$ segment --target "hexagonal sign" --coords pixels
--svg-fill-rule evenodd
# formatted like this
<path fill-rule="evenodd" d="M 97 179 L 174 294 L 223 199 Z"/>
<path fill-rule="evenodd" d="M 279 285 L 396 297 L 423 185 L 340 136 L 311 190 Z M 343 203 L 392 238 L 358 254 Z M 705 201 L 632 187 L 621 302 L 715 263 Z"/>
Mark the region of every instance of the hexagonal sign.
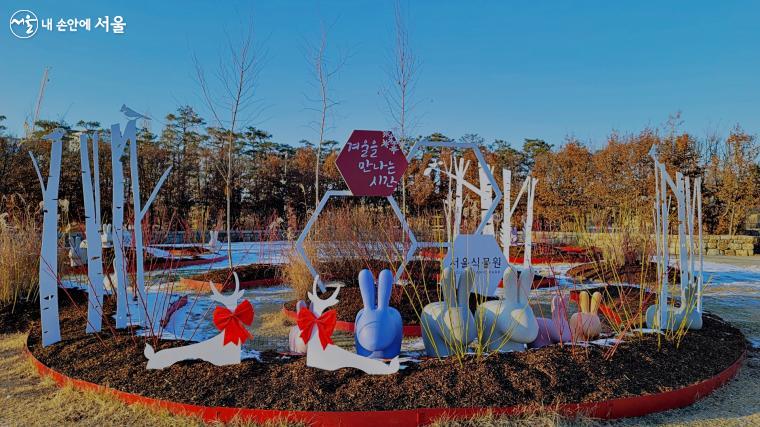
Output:
<path fill-rule="evenodd" d="M 476 282 L 472 292 L 476 292 L 481 295 L 495 296 L 497 288 L 508 263 L 493 235 L 471 234 L 460 234 L 456 238 L 444 262 L 444 267 L 453 267 L 457 277 L 468 267 L 472 268 L 476 274 Z"/>
<path fill-rule="evenodd" d="M 354 130 L 336 160 L 336 165 L 353 196 L 381 196 L 386 197 L 392 195 L 396 188 L 408 165 L 407 159 L 394 135 L 388 131 Z"/>

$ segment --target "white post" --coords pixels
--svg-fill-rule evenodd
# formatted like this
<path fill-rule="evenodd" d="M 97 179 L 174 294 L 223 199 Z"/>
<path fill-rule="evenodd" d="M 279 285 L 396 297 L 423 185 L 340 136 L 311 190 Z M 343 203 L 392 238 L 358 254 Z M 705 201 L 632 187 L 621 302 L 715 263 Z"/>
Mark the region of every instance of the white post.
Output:
<path fill-rule="evenodd" d="M 524 267 L 529 267 L 532 262 L 532 234 L 533 212 L 533 207 L 536 187 L 538 180 L 529 176 L 526 180 L 529 183 L 527 199 L 526 216 L 524 227 Z"/>
<path fill-rule="evenodd" d="M 507 260 L 509 259 L 509 249 L 511 245 L 511 171 L 504 168 L 502 169 L 503 185 L 503 210 L 501 232 L 500 234 L 503 251 Z"/>
<path fill-rule="evenodd" d="M 681 173 L 677 171 L 676 178 L 676 195 L 678 220 L 679 246 L 679 257 L 680 283 L 682 301 L 682 305 L 686 303 L 686 299 L 687 289 L 689 285 L 689 269 L 686 238 L 687 214 L 686 215 L 685 178 Z"/>
<path fill-rule="evenodd" d="M 111 155 L 113 190 L 112 197 L 113 246 L 114 250 L 114 272 L 116 283 L 117 303 L 116 328 L 126 328 L 130 323 L 129 318 L 133 315 L 129 313 L 128 302 L 126 259 L 124 243 L 124 176 L 122 159 L 126 146 L 126 142 L 131 138 L 136 138 L 135 121 L 128 121 L 124 134 L 121 133 L 119 123 L 111 126 Z"/>
<path fill-rule="evenodd" d="M 59 319 L 58 296 L 57 242 L 58 238 L 58 198 L 62 153 L 62 139 L 64 131 L 60 129 L 56 129 L 43 138 L 51 141 L 51 149 L 48 178 L 46 185 L 37 162 L 31 151 L 29 153 L 40 183 L 43 199 L 43 221 L 39 270 L 39 291 L 42 337 L 42 346 L 48 346 L 61 340 Z"/>
<path fill-rule="evenodd" d="M 701 178 L 697 178 L 695 184 L 695 194 L 697 209 L 698 244 L 699 264 L 697 282 L 697 311 L 701 316 L 702 312 L 702 303 L 703 281 L 703 266 L 704 254 L 702 228 L 702 203 L 701 182 Z"/>
<path fill-rule="evenodd" d="M 144 251 L 142 227 L 142 222 L 157 194 L 171 170 L 171 166 L 166 170 L 157 183 L 144 207 L 141 204 L 139 181 L 138 156 L 137 151 L 137 142 L 136 137 L 130 140 L 130 168 L 132 191 L 133 206 L 135 218 L 134 223 L 136 271 L 136 283 L 138 302 L 143 315 L 142 318 L 144 325 L 152 329 L 152 320 L 149 312 L 148 303 L 145 292 L 144 264 Z M 135 118 L 128 122 L 134 127 Z"/>
<path fill-rule="evenodd" d="M 93 192 L 93 176 L 91 175 L 88 142 L 88 135 L 82 134 L 80 138 L 80 150 L 83 196 L 85 210 L 86 232 L 88 245 L 87 249 L 88 277 L 89 282 L 88 293 L 88 319 L 86 329 L 87 333 L 97 332 L 101 330 L 103 310 L 103 272 L 101 239 L 99 232 L 100 228 L 98 223 L 99 199 L 99 194 Z M 95 168 L 94 181 L 98 181 L 97 157 L 98 133 L 92 135 L 93 145 L 93 157 L 95 161 Z M 94 186 L 99 191 L 99 184 Z"/>
<path fill-rule="evenodd" d="M 479 180 L 480 190 L 481 212 L 481 221 L 486 218 L 486 216 L 492 205 L 493 201 L 493 192 L 492 185 L 484 169 L 483 165 L 479 165 Z M 483 230 L 483 234 L 490 235 L 495 235 L 493 216 L 490 217 Z M 491 168 L 486 163 L 485 167 Z"/>
<path fill-rule="evenodd" d="M 662 242 L 661 246 L 662 252 L 662 265 L 663 273 L 660 294 L 659 309 L 659 318 L 658 327 L 662 329 L 666 328 L 665 322 L 668 318 L 668 299 L 669 295 L 668 286 L 668 276 L 667 272 L 669 264 L 669 202 L 667 196 L 667 173 L 663 165 L 659 163 L 661 182 L 660 186 L 661 196 L 661 227 Z"/>
<path fill-rule="evenodd" d="M 465 164 L 465 158 L 460 158 L 457 163 L 455 163 L 456 186 L 455 213 L 453 235 L 454 240 L 461 233 L 461 224 L 463 209 L 463 190 L 465 179 L 465 175 L 470 163 L 468 160 Z"/>

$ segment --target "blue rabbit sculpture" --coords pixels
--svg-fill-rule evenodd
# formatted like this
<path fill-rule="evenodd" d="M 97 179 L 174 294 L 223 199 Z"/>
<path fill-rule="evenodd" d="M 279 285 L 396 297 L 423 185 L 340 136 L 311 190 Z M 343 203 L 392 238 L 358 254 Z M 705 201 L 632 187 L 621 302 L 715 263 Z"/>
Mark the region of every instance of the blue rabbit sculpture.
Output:
<path fill-rule="evenodd" d="M 364 306 L 357 314 L 355 321 L 355 340 L 356 350 L 358 354 L 366 357 L 391 359 L 399 355 L 402 341 L 402 321 L 400 313 L 394 308 L 389 305 L 394 278 L 390 270 L 382 270 L 378 277 L 377 296 L 376 298 L 375 281 L 372 272 L 364 268 L 358 275 L 359 284 Z"/>

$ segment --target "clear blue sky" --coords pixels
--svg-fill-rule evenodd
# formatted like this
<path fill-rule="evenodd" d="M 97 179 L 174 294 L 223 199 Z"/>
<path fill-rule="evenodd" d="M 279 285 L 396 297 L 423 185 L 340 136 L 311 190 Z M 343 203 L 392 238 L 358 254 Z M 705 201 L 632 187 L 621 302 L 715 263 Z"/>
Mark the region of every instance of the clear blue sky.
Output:
<path fill-rule="evenodd" d="M 724 132 L 738 122 L 750 133 L 760 132 L 760 24 L 760 3 L 747 1 L 609 2 L 477 2 L 414 1 L 407 3 L 413 49 L 421 61 L 416 94 L 417 135 L 439 131 L 455 138 L 474 131 L 490 141 L 497 137 L 519 145 L 523 138 L 541 138 L 558 145 L 568 134 L 597 145 L 614 129 L 625 133 L 663 124 L 671 113 L 682 110 L 683 128 L 700 136 L 713 129 Z M 392 127 L 378 90 L 386 83 L 387 57 L 393 41 L 393 3 L 389 1 L 258 1 L 254 2 L 202 1 L 4 1 L 0 7 L 3 21 L 0 32 L 0 113 L 7 116 L 10 131 L 21 134 L 23 122 L 34 106 L 43 67 L 53 67 L 42 110 L 42 118 L 64 118 L 72 124 L 81 119 L 96 120 L 106 126 L 123 118 L 117 111 L 122 103 L 160 118 L 181 104 L 193 104 L 205 115 L 193 78 L 192 53 L 213 67 L 225 42 L 225 33 L 238 34 L 242 17 L 253 13 L 259 46 L 267 52 L 259 77 L 258 99 L 265 110 L 254 125 L 270 131 L 277 142 L 290 143 L 318 137 L 308 125 L 314 116 L 304 95 L 312 92 L 310 70 L 303 54 L 304 43 L 318 35 L 320 19 L 334 24 L 329 35 L 330 47 L 354 52 L 333 84 L 338 105 L 329 137 L 343 142 L 353 128 L 378 129 Z M 97 31 L 73 34 L 41 31 L 28 41 L 13 38 L 7 25 L 13 11 L 30 8 L 41 18 L 124 16 L 128 27 L 122 37 Z"/>

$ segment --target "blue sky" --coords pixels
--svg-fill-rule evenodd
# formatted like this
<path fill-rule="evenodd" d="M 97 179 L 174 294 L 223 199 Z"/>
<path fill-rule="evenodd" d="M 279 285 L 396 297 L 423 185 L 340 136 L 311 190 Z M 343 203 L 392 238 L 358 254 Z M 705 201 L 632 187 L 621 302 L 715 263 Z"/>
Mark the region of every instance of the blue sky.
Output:
<path fill-rule="evenodd" d="M 760 132 L 760 25 L 760 3 L 747 1 L 609 2 L 481 2 L 415 1 L 406 3 L 412 47 L 421 62 L 416 93 L 416 135 L 439 131 L 455 138 L 474 131 L 490 142 L 497 137 L 519 145 L 524 138 L 541 138 L 558 145 L 570 134 L 597 147 L 613 129 L 625 133 L 663 124 L 671 113 L 682 111 L 683 128 L 700 136 L 713 129 L 724 133 L 737 122 L 752 134 Z M 7 116 L 10 131 L 21 134 L 23 121 L 33 108 L 44 66 L 52 66 L 41 117 L 75 122 L 83 118 L 107 125 L 122 119 L 118 109 L 123 103 L 160 119 L 181 104 L 194 104 L 208 120 L 193 79 L 193 53 L 213 69 L 228 34 L 238 34 L 243 17 L 253 14 L 259 47 L 266 52 L 259 76 L 258 102 L 264 111 L 250 124 L 270 131 L 277 142 L 290 143 L 318 137 L 309 124 L 315 118 L 305 95 L 314 95 L 309 66 L 303 54 L 305 43 L 319 35 L 320 20 L 333 24 L 329 35 L 330 48 L 353 52 L 333 83 L 335 98 L 340 100 L 328 138 L 345 141 L 352 129 L 384 129 L 393 126 L 379 92 L 387 80 L 388 55 L 393 42 L 393 3 L 389 1 L 258 1 L 254 2 L 164 1 L 3 1 L 0 11 L 4 23 L 0 30 L 0 113 Z M 27 41 L 14 38 L 7 27 L 12 12 L 31 8 L 41 19 L 124 15 L 127 33 L 119 36 L 98 31 L 67 33 L 41 31 Z M 160 131 L 159 119 L 152 130 Z"/>

